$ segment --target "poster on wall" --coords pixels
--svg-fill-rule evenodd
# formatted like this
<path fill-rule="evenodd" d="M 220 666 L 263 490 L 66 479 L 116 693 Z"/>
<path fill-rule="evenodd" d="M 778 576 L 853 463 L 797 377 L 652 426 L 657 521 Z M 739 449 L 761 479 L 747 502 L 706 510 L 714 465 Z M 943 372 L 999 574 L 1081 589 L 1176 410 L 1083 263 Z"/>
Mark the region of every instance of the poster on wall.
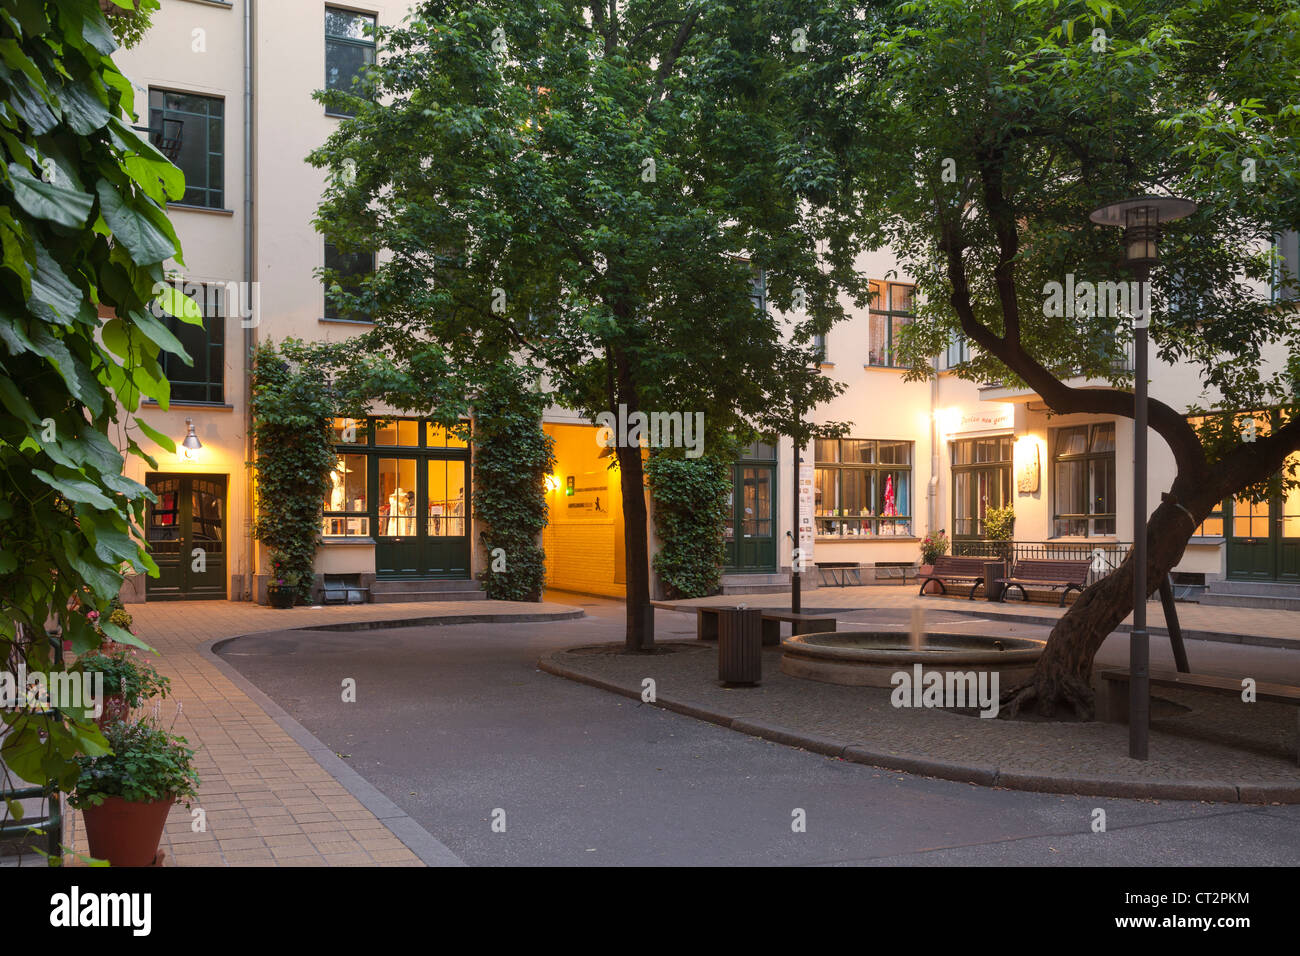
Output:
<path fill-rule="evenodd" d="M 580 521 L 609 520 L 612 516 L 610 501 L 608 471 L 568 476 L 573 485 L 565 487 L 563 515 L 566 521 Z"/>
<path fill-rule="evenodd" d="M 798 545 L 801 550 L 804 565 L 802 571 L 812 570 L 813 565 L 813 553 L 815 538 L 814 511 L 815 494 L 814 475 L 814 465 L 810 463 L 801 463 L 799 467 L 799 484 Z"/>

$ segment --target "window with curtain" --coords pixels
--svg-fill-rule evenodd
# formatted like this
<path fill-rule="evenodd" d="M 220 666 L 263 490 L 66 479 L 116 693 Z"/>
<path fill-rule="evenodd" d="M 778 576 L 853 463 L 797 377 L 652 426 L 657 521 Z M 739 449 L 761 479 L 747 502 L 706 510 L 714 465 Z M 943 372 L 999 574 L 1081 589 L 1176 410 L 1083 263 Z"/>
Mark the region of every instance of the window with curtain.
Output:
<path fill-rule="evenodd" d="M 1053 536 L 1076 536 L 1083 537 L 1115 535 L 1115 515 L 1115 429 L 1114 422 L 1061 428 L 1054 431 L 1052 445 Z"/>
<path fill-rule="evenodd" d="M 896 352 L 901 330 L 914 320 L 914 285 L 873 280 L 870 284 L 872 294 L 869 320 L 868 365 L 886 367 L 900 367 Z"/>
<path fill-rule="evenodd" d="M 951 445 L 953 537 L 979 539 L 985 535 L 984 520 L 988 509 L 1004 507 L 1012 502 L 1012 436 L 954 440 Z"/>
<path fill-rule="evenodd" d="M 843 538 L 889 536 L 910 536 L 912 532 L 912 442 L 856 439 L 818 439 L 815 444 L 815 519 L 817 536 Z"/>

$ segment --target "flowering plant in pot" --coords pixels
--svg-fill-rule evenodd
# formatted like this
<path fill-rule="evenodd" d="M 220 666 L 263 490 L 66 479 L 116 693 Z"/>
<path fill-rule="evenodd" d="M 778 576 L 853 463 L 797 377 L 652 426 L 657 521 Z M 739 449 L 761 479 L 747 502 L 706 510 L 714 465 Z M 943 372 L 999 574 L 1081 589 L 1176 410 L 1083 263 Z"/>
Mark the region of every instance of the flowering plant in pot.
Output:
<path fill-rule="evenodd" d="M 301 576 L 298 572 L 287 570 L 285 561 L 273 557 L 271 578 L 267 590 L 270 607 L 279 608 L 290 608 L 294 605 Z"/>
<path fill-rule="evenodd" d="M 147 700 L 155 698 L 165 699 L 170 691 L 170 680 L 159 673 L 153 665 L 139 656 L 135 650 L 115 645 L 111 650 L 102 649 L 79 656 L 76 667 L 82 672 L 103 674 L 103 710 L 97 721 L 101 729 L 111 723 L 125 720 L 131 711 Z"/>
<path fill-rule="evenodd" d="M 937 558 L 948 553 L 950 543 L 945 531 L 941 530 L 933 534 L 927 534 L 920 543 L 921 559 L 921 565 L 918 571 L 919 576 L 923 578 L 932 574 L 934 565 Z M 926 593 L 940 593 L 940 588 L 936 582 L 928 582 L 925 586 Z"/>
<path fill-rule="evenodd" d="M 158 726 L 154 720 L 114 722 L 103 730 L 111 751 L 102 755 L 77 757 L 80 773 L 68 802 L 83 812 L 90 855 L 116 866 L 146 866 L 159 864 L 159 845 L 169 810 L 177 800 L 189 807 L 200 781 L 192 763 L 195 753 L 184 738 Z"/>

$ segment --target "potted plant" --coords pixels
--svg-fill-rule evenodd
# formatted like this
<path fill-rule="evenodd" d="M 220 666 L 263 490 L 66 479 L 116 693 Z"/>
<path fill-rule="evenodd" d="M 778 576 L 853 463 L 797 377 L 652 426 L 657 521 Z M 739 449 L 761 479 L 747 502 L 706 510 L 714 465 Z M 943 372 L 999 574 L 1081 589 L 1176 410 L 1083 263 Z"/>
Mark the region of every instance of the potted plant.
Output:
<path fill-rule="evenodd" d="M 184 739 L 148 720 L 134 721 L 109 724 L 104 733 L 112 752 L 103 755 L 78 757 L 80 775 L 68 801 L 83 812 L 90 855 L 114 866 L 160 866 L 159 844 L 170 807 L 179 800 L 188 808 L 200 781 L 193 765 L 194 752 Z"/>
<path fill-rule="evenodd" d="M 103 674 L 104 706 L 97 722 L 102 729 L 110 724 L 126 720 L 130 712 L 150 698 L 166 699 L 170 690 L 170 680 L 159 673 L 153 665 L 141 658 L 135 650 L 116 646 L 111 650 L 102 649 L 80 656 L 76 667 L 83 672 Z"/>
<path fill-rule="evenodd" d="M 273 557 L 272 574 L 267 590 L 270 607 L 284 609 L 290 608 L 294 605 L 301 576 L 298 572 L 288 570 L 283 559 Z"/>
<path fill-rule="evenodd" d="M 929 534 L 920 542 L 921 558 L 921 565 L 918 570 L 918 574 L 922 579 L 933 573 L 934 564 L 937 558 L 948 553 L 950 544 L 949 539 L 943 529 L 933 534 Z M 928 582 L 925 587 L 925 593 L 940 593 L 939 585 L 935 582 Z"/>
<path fill-rule="evenodd" d="M 1015 517 L 1013 505 L 1007 505 L 1000 508 L 991 508 L 986 510 L 984 518 L 985 539 L 991 542 L 995 542 L 993 553 L 1004 561 L 1010 558 L 1012 549 L 1011 542 L 1014 535 L 1014 523 Z"/>

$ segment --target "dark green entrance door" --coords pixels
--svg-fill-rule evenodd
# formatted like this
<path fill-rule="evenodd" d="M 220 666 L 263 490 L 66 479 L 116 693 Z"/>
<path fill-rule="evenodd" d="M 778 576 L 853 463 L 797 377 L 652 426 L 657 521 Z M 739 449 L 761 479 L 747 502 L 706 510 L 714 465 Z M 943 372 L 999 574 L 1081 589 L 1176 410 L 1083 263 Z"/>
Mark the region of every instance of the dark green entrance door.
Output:
<path fill-rule="evenodd" d="M 225 519 L 227 478 L 223 475 L 149 474 L 145 483 L 158 499 L 146 507 L 146 537 L 149 550 L 159 568 L 159 577 L 146 579 L 146 595 L 149 600 L 226 599 L 226 532 Z"/>
<path fill-rule="evenodd" d="M 376 571 L 380 576 L 421 578 L 430 577 L 465 578 L 469 572 L 469 549 L 467 461 L 461 458 L 390 455 L 377 455 L 371 459 L 372 474 L 371 487 L 377 488 Z"/>
<path fill-rule="evenodd" d="M 1254 503 L 1241 499 L 1232 499 L 1228 504 L 1229 533 L 1227 543 L 1228 576 L 1234 579 L 1300 581 L 1300 489 L 1293 489 L 1289 493 L 1275 495 L 1262 502 Z"/>
<path fill-rule="evenodd" d="M 776 542 L 774 513 L 775 491 L 775 465 L 742 462 L 733 465 L 733 489 L 730 497 L 731 519 L 725 535 L 727 568 L 741 572 L 774 571 L 776 566 Z"/>

